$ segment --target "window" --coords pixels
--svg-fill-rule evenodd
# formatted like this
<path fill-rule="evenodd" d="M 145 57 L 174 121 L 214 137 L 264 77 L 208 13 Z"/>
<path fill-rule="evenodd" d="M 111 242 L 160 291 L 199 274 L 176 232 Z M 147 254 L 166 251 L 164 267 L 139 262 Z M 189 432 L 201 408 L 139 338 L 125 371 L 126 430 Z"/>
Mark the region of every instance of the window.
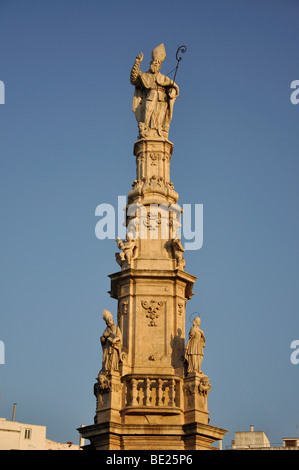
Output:
<path fill-rule="evenodd" d="M 31 439 L 31 435 L 32 431 L 31 429 L 25 429 L 24 438 L 27 439 Z"/>
<path fill-rule="evenodd" d="M 296 439 L 285 439 L 285 446 L 288 447 L 296 447 Z"/>

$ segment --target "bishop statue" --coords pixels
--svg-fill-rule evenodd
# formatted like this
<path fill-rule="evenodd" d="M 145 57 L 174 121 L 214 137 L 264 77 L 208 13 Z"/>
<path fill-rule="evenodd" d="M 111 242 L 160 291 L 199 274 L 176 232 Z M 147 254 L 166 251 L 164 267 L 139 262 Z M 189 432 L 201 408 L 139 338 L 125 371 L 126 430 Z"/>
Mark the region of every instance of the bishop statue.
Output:
<path fill-rule="evenodd" d="M 135 86 L 135 91 L 133 101 L 132 109 L 135 114 L 139 129 L 139 137 L 154 137 L 168 138 L 169 126 L 172 118 L 174 102 L 179 95 L 179 88 L 175 82 L 165 75 L 160 73 L 161 64 L 166 59 L 166 54 L 164 44 L 161 44 L 152 51 L 152 58 L 148 72 L 140 72 L 140 65 L 143 59 L 143 52 L 136 56 L 135 62 L 131 70 L 130 78 L 131 84 Z"/>

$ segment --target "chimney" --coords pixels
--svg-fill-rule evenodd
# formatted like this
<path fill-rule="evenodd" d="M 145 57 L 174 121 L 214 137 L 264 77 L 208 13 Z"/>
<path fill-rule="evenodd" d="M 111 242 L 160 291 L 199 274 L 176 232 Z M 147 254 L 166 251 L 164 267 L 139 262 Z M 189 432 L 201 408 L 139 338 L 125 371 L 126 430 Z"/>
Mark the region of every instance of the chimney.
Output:
<path fill-rule="evenodd" d="M 15 418 L 15 414 L 16 406 L 18 404 L 14 403 L 13 408 L 12 420 L 13 422 Z"/>

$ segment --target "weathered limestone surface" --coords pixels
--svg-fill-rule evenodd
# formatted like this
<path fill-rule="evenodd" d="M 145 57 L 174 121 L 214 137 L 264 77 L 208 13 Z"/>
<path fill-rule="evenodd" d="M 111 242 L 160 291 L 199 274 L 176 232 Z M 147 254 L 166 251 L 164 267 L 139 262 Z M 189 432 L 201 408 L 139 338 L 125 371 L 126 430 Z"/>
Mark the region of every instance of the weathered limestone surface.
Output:
<path fill-rule="evenodd" d="M 94 424 L 80 429 L 81 434 L 91 442 L 90 448 L 100 450 L 150 450 L 183 450 L 210 449 L 213 442 L 222 438 L 226 431 L 210 425 L 207 399 L 211 386 L 209 378 L 201 370 L 206 336 L 199 327 L 201 319 L 195 318 L 186 345 L 185 332 L 186 303 L 192 296 L 193 285 L 197 278 L 185 271 L 184 249 L 178 236 L 182 211 L 178 203 L 178 195 L 170 178 L 170 162 L 174 146 L 168 139 L 168 131 L 173 112 L 173 104 L 179 93 L 177 85 L 158 71 L 165 56 L 165 48 L 161 44 L 153 52 L 150 70 L 145 73 L 140 72 L 140 65 L 143 55 L 138 55 L 131 71 L 131 82 L 135 87 L 133 107 L 138 124 L 139 133 L 133 152 L 136 159 L 136 177 L 128 194 L 127 219 L 127 240 L 116 240 L 119 251 L 115 257 L 121 269 L 110 275 L 111 283 L 110 296 L 117 300 L 116 325 L 111 313 L 104 310 L 103 314 L 107 327 L 101 337 L 103 352 L 103 362 L 94 389 L 96 400 L 96 410 Z"/>

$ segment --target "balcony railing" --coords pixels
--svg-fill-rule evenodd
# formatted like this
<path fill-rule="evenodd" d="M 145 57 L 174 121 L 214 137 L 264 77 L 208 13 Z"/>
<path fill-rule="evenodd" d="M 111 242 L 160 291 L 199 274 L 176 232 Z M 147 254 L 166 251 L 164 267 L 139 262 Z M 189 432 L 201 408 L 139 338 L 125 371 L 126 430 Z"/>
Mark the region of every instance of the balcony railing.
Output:
<path fill-rule="evenodd" d="M 181 406 L 181 384 L 182 378 L 170 376 L 164 377 L 132 375 L 124 378 L 125 384 L 125 406 L 126 412 L 133 412 L 140 408 L 146 408 L 148 411 L 153 413 L 158 411 L 161 412 L 161 408 L 168 413 L 179 413 Z"/>

